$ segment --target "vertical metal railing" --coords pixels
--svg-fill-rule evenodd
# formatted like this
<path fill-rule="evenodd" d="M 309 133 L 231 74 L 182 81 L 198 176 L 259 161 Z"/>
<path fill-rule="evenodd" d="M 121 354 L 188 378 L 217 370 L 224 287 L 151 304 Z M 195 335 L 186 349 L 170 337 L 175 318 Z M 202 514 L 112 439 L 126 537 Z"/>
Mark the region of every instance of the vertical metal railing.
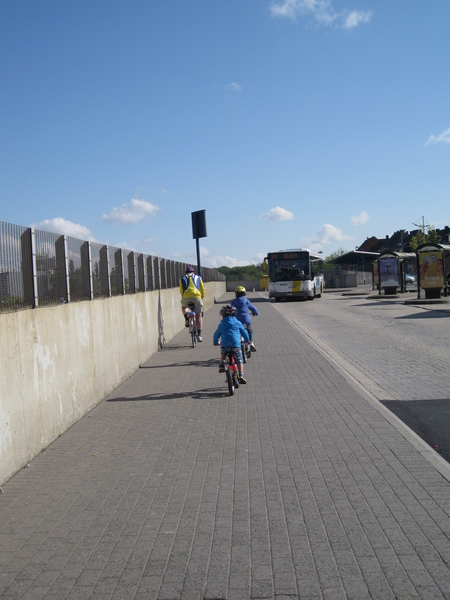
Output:
<path fill-rule="evenodd" d="M 186 269 L 186 263 L 134 252 L 58 234 L 10 224 L 0 221 L 0 311 L 37 307 L 83 300 L 90 300 L 118 295 L 179 287 L 180 280 Z M 217 271 L 203 267 L 202 272 L 204 281 L 225 281 L 225 277 Z"/>

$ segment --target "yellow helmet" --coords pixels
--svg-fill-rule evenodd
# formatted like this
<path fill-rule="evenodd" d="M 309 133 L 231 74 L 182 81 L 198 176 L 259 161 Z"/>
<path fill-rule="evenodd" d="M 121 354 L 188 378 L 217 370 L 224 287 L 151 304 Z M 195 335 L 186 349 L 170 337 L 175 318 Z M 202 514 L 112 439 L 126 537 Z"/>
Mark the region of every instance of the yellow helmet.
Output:
<path fill-rule="evenodd" d="M 246 294 L 246 290 L 244 286 L 239 285 L 239 286 L 236 287 L 235 292 L 235 293 L 239 293 L 240 295 L 244 295 Z"/>

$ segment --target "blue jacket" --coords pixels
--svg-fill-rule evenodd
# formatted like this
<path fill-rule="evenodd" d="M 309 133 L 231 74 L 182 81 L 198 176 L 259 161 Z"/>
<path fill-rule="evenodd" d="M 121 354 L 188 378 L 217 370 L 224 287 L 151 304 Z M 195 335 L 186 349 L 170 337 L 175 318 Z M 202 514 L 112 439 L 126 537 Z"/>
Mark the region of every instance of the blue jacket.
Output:
<path fill-rule="evenodd" d="M 233 316 L 223 318 L 214 334 L 213 342 L 216 346 L 221 339 L 221 347 L 227 347 L 240 348 L 241 344 L 241 335 L 247 343 L 249 339 L 248 333 L 244 326 Z"/>
<path fill-rule="evenodd" d="M 257 310 L 250 302 L 245 296 L 241 296 L 234 299 L 230 304 L 237 309 L 237 313 L 236 318 L 242 323 L 246 325 L 251 325 L 251 319 L 249 311 L 255 316 L 259 314 Z"/>

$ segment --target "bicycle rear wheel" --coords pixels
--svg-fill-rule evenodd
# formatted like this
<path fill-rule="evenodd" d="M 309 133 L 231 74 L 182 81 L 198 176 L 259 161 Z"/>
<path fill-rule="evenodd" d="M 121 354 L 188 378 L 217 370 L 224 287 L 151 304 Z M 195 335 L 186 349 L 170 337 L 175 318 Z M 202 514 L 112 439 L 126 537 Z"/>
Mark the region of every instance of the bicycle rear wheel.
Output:
<path fill-rule="evenodd" d="M 235 388 L 233 382 L 233 376 L 230 368 L 227 368 L 226 373 L 229 395 L 234 395 Z"/>
<path fill-rule="evenodd" d="M 192 339 L 192 346 L 194 349 L 197 341 L 197 334 L 195 329 L 193 329 L 191 333 Z"/>
<path fill-rule="evenodd" d="M 233 372 L 233 377 L 232 375 L 233 383 L 234 387 L 235 385 L 235 389 L 238 389 L 240 384 L 239 385 L 239 381 L 236 375 L 237 374 Z"/>

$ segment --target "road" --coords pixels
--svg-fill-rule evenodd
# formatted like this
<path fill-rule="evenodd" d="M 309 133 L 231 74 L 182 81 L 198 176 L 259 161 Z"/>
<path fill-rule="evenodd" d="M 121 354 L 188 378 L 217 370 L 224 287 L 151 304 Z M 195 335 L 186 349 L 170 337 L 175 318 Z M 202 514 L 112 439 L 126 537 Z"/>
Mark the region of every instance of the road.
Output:
<path fill-rule="evenodd" d="M 405 304 L 405 297 L 412 298 L 408 293 L 399 298 L 381 299 L 371 295 L 347 295 L 340 292 L 330 292 L 313 301 L 293 302 L 280 302 L 275 305 L 280 312 L 309 338 L 324 355 L 344 372 L 353 382 L 387 407 L 449 462 L 450 456 L 450 304 L 418 305 Z"/>

